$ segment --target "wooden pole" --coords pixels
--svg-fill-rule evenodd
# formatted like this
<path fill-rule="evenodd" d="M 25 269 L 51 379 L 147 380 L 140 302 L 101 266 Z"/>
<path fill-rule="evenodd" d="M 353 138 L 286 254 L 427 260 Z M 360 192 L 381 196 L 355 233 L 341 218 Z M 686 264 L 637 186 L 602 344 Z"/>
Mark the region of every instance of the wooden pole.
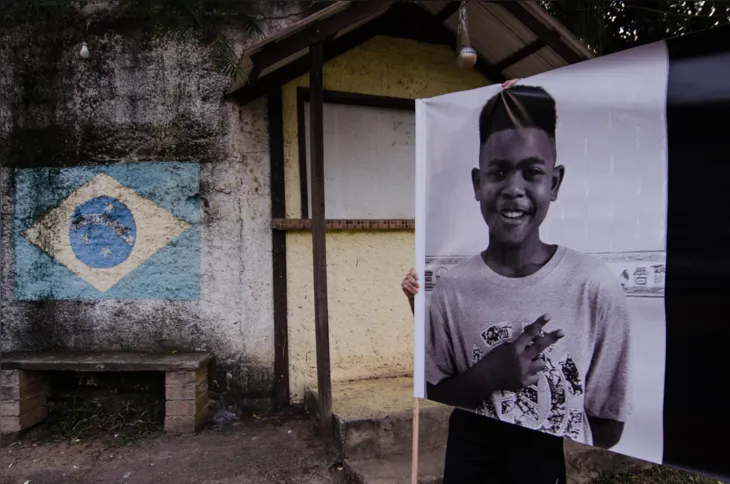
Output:
<path fill-rule="evenodd" d="M 412 459 L 411 482 L 413 484 L 418 484 L 418 467 L 419 445 L 419 399 L 414 396 L 413 407 L 413 419 L 412 442 Z"/>
<path fill-rule="evenodd" d="M 278 230 L 272 230 L 273 301 L 274 305 L 274 335 L 275 357 L 274 362 L 276 407 L 281 408 L 289 404 L 289 373 L 287 303 L 286 268 L 286 233 Z M 286 218 L 285 191 L 285 178 L 283 132 L 283 106 L 282 89 L 278 88 L 273 90 L 268 97 L 268 112 L 269 124 L 271 207 L 272 219 L 281 218 Z"/>
<path fill-rule="evenodd" d="M 311 188 L 313 260 L 315 321 L 319 411 L 322 438 L 327 445 L 333 442 L 332 400 L 331 389 L 328 314 L 326 250 L 325 189 L 324 177 L 323 114 L 323 42 L 319 41 L 310 46 L 311 61 L 310 78 L 310 138 L 311 160 Z"/>

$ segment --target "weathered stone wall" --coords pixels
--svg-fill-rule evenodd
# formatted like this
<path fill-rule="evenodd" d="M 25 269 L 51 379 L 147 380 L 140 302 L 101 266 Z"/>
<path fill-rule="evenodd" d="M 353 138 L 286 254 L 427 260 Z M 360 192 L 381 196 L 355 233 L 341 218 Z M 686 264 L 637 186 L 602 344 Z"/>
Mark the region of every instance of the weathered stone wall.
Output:
<path fill-rule="evenodd" d="M 217 358 L 211 378 L 211 396 L 231 405 L 270 399 L 273 389 L 273 336 L 268 133 L 265 98 L 242 109 L 222 99 L 230 80 L 214 71 L 207 49 L 196 42 L 171 41 L 139 42 L 128 25 L 97 16 L 89 29 L 88 18 L 80 13 L 66 18 L 4 28 L 0 36 L 0 312 L 2 327 L 0 350 L 202 350 L 212 350 Z M 147 289 L 141 286 L 136 297 L 54 297 L 52 290 L 47 296 L 18 300 L 18 283 L 18 261 L 16 233 L 18 173 L 29 168 L 95 167 L 101 172 L 124 163 L 143 167 L 146 161 L 200 163 L 199 191 L 185 194 L 192 203 L 199 203 L 199 295 L 181 300 L 138 296 Z M 23 191 L 23 197 L 41 196 L 49 181 L 40 180 L 34 190 Z M 284 20 L 263 22 L 265 32 L 282 28 Z M 79 56 L 82 39 L 87 41 L 91 55 L 87 60 Z M 238 51 L 249 40 L 243 32 L 235 32 Z M 145 169 L 138 169 L 129 182 L 144 181 Z M 296 2 L 285 8 L 293 12 L 303 8 Z M 43 270 L 44 264 L 30 264 L 30 270 Z M 39 273 L 29 279 L 47 276 Z"/>

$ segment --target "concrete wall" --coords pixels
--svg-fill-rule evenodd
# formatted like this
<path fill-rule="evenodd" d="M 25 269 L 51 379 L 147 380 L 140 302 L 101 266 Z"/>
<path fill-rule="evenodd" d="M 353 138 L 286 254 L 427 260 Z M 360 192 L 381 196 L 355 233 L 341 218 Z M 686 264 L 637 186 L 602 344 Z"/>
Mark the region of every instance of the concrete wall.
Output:
<path fill-rule="evenodd" d="M 273 396 L 273 329 L 268 132 L 265 98 L 242 108 L 224 102 L 222 96 L 230 81 L 213 70 L 206 49 L 196 42 L 159 41 L 142 45 L 108 18 L 95 18 L 94 33 L 86 37 L 92 57 L 83 59 L 78 55 L 87 18 L 79 14 L 64 19 L 4 29 L 0 37 L 0 278 L 1 350 L 212 350 L 217 358 L 211 382 L 214 398 L 236 405 Z M 75 195 L 78 199 L 81 186 L 103 173 L 143 198 L 142 205 L 127 204 L 137 220 L 137 243 L 157 243 L 159 250 L 138 264 L 108 291 L 98 281 L 109 274 L 101 270 L 81 278 L 82 269 L 70 270 L 67 228 L 33 246 L 20 232 Z M 153 227 L 147 202 L 160 206 L 181 220 L 187 233 L 198 232 L 181 252 L 182 236 L 147 231 L 147 241 L 140 241 L 142 226 Z M 177 162 L 194 174 L 183 179 L 166 174 Z M 283 27 L 280 21 L 262 25 L 267 33 Z M 234 31 L 240 50 L 246 34 Z M 295 3 L 287 7 L 295 12 L 303 7 Z M 177 290 L 184 276 L 186 290 Z"/>
<path fill-rule="evenodd" d="M 400 281 L 414 260 L 414 243 L 412 231 L 328 232 L 327 239 L 327 260 L 331 364 L 333 381 L 341 381 L 412 374 L 413 357 L 413 325 L 408 304 L 400 289 Z M 422 98 L 484 86 L 488 81 L 475 71 L 464 71 L 456 66 L 453 52 L 445 47 L 378 36 L 324 65 L 324 89 L 407 98 Z M 290 378 L 292 400 L 300 401 L 306 386 L 316 384 L 316 361 L 314 320 L 311 232 L 300 232 L 287 235 L 287 270 Z M 296 106 L 296 87 L 308 85 L 308 76 L 303 76 L 286 85 L 284 91 L 284 121 L 287 217 L 300 218 L 300 196 Z"/>

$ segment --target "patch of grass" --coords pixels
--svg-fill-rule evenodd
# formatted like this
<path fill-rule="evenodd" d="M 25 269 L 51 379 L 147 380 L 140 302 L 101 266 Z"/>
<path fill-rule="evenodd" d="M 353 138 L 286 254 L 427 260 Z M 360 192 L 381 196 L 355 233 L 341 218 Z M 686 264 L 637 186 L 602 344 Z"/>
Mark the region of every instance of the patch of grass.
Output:
<path fill-rule="evenodd" d="M 647 469 L 642 469 L 616 475 L 601 477 L 591 482 L 591 484 L 724 484 L 720 481 L 661 466 L 653 466 Z"/>
<path fill-rule="evenodd" d="M 104 397 L 90 397 L 80 395 L 49 402 L 49 416 L 43 426 L 43 437 L 55 440 L 89 440 L 99 438 L 108 439 L 122 444 L 131 442 L 158 432 L 164 427 L 164 401 L 144 395 L 115 395 Z"/>

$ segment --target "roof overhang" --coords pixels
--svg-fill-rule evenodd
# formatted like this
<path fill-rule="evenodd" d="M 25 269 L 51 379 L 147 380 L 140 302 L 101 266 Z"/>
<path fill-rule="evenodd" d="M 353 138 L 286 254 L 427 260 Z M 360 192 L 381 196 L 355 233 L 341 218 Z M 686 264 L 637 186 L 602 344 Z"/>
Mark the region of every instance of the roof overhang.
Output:
<path fill-rule="evenodd" d="M 243 53 L 241 64 L 249 73 L 248 83 L 235 82 L 226 95 L 244 104 L 309 71 L 309 46 L 320 41 L 324 42 L 324 61 L 329 60 L 377 35 L 403 36 L 446 45 L 456 49 L 457 15 L 460 1 L 342 0 L 327 3 L 311 15 L 254 45 Z M 593 53 L 537 3 L 532 1 L 505 2 L 470 1 L 467 5 L 471 43 L 480 57 L 475 68 L 493 82 L 500 82 L 508 78 L 525 77 L 592 58 Z"/>

